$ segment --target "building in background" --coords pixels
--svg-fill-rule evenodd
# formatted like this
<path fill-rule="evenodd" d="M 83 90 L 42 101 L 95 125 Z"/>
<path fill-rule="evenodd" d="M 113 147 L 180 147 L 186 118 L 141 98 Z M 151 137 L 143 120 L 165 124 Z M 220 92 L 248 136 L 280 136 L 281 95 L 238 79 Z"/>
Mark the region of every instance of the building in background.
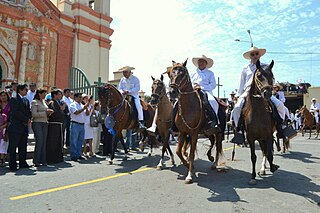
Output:
<path fill-rule="evenodd" d="M 14 80 L 20 83 L 36 83 L 38 87 L 50 87 L 54 85 L 62 88 L 68 87 L 69 67 L 77 67 L 84 70 L 90 82 L 93 82 L 99 78 L 106 83 L 109 79 L 109 52 L 111 45 L 110 37 L 114 31 L 109 27 L 112 20 L 110 16 L 110 0 L 0 0 L 0 80 L 2 88 Z"/>

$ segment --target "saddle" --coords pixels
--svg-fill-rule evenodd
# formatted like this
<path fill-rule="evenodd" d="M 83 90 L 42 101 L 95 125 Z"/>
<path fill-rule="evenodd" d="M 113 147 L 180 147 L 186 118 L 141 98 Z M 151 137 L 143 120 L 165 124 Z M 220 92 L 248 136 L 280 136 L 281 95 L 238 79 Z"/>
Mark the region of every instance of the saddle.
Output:
<path fill-rule="evenodd" d="M 131 113 L 134 120 L 137 120 L 138 118 L 138 113 L 135 103 L 134 99 L 136 98 L 130 95 L 127 95 L 125 98 L 129 103 L 132 107 L 131 106 L 131 110 L 130 114 Z M 140 99 L 141 107 L 142 105 L 144 119 L 145 121 L 150 119 L 150 114 L 148 110 L 148 103 L 147 103 L 144 101 Z"/>

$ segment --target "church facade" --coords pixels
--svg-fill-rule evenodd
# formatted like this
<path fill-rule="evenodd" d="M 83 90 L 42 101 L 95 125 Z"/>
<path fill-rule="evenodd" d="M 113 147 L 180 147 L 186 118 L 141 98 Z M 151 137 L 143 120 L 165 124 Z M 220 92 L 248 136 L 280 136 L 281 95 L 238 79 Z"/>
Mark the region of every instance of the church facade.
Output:
<path fill-rule="evenodd" d="M 113 31 L 110 27 L 112 20 L 110 16 L 110 0 L 0 0 L 0 80 L 2 89 L 6 85 L 14 81 L 21 83 L 36 83 L 38 87 L 47 87 L 56 86 L 60 88 L 68 87 L 69 75 L 69 68 L 73 66 L 82 69 L 86 74 L 91 84 L 100 77 L 103 82 L 109 81 L 109 51 L 111 47 L 111 40 L 108 38 L 112 35 Z"/>

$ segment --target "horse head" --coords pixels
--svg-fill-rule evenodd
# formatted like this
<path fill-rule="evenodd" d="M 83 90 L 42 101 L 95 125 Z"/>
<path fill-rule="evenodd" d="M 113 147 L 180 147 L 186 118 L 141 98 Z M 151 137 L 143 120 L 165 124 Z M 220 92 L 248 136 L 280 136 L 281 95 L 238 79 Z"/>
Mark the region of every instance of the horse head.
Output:
<path fill-rule="evenodd" d="M 170 99 L 173 100 L 177 98 L 179 94 L 185 90 L 187 87 L 189 82 L 190 86 L 191 84 L 191 83 L 187 68 L 186 69 L 187 59 L 183 64 L 172 61 L 173 62 L 173 66 L 169 70 L 168 68 L 167 73 L 170 79 L 170 90 L 169 88 Z"/>
<path fill-rule="evenodd" d="M 272 90 L 273 86 L 274 78 L 272 71 L 272 68 L 274 64 L 274 61 L 271 62 L 270 65 L 265 66 L 261 66 L 259 59 L 256 64 L 256 70 L 254 74 L 253 83 L 252 87 L 250 87 L 254 90 L 252 91 L 253 95 L 259 95 L 263 98 L 269 100 L 272 95 Z"/>
<path fill-rule="evenodd" d="M 117 89 L 116 87 L 111 84 L 108 84 L 98 87 L 98 97 L 100 104 L 102 108 L 112 108 L 115 104 L 116 106 L 117 102 L 121 101 L 123 98 L 121 94 Z"/>
<path fill-rule="evenodd" d="M 163 76 L 162 74 L 160 79 L 155 79 L 155 78 L 151 76 L 151 77 L 153 81 L 152 88 L 151 86 L 152 91 L 150 104 L 153 105 L 157 105 L 160 101 L 161 98 L 165 95 L 166 95 L 166 89 L 165 85 L 163 81 Z"/>

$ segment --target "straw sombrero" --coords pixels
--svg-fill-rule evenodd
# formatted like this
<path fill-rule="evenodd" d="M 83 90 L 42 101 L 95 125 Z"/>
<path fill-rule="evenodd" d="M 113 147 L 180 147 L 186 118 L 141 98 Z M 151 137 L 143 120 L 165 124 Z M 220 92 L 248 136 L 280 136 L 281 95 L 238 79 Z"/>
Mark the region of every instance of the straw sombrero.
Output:
<path fill-rule="evenodd" d="M 274 84 L 273 88 L 274 87 L 278 87 L 280 91 L 281 90 L 283 89 L 283 86 L 281 84 L 278 83 Z"/>
<path fill-rule="evenodd" d="M 261 49 L 254 46 L 252 48 L 243 54 L 243 57 L 246 59 L 250 60 L 250 54 L 253 52 L 259 52 L 259 55 L 262 56 L 266 53 L 266 49 Z"/>
<path fill-rule="evenodd" d="M 126 66 L 121 68 L 118 70 L 123 72 L 124 71 L 131 71 L 135 69 L 134 67 Z"/>
<path fill-rule="evenodd" d="M 312 98 L 311 103 L 313 101 L 317 101 L 317 99 L 316 98 Z"/>
<path fill-rule="evenodd" d="M 198 67 L 198 61 L 201 59 L 205 60 L 207 63 L 206 68 L 210 68 L 212 67 L 214 63 L 212 59 L 207 57 L 203 55 L 201 56 L 203 57 L 196 57 L 192 59 L 193 64 L 197 67 Z"/>
<path fill-rule="evenodd" d="M 233 90 L 230 94 L 231 95 L 235 95 L 236 94 Z"/>

